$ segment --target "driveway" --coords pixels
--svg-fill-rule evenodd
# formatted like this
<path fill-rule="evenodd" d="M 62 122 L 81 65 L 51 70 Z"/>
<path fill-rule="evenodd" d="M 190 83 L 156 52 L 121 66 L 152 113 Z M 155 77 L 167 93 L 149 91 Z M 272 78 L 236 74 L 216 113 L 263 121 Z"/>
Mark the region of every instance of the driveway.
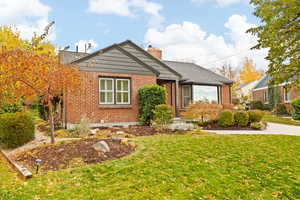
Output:
<path fill-rule="evenodd" d="M 268 134 L 287 135 L 291 135 L 300 136 L 300 126 L 296 126 L 288 125 L 273 123 L 268 122 L 268 126 L 266 130 L 262 131 L 248 130 L 211 130 L 208 132 L 213 132 L 219 134 Z"/>

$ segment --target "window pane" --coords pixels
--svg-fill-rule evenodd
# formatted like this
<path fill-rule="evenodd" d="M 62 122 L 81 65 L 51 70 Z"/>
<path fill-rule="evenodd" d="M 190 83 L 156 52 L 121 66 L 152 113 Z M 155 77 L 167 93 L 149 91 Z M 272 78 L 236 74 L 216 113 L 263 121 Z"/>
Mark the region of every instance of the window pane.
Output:
<path fill-rule="evenodd" d="M 128 82 L 130 81 L 124 80 L 123 83 L 123 89 L 122 87 L 123 91 L 129 91 L 129 86 Z"/>
<path fill-rule="evenodd" d="M 116 96 L 117 100 L 116 98 L 117 103 L 121 103 L 122 101 L 122 93 L 118 92 L 117 91 Z"/>
<path fill-rule="evenodd" d="M 113 101 L 113 93 L 111 92 L 106 92 L 107 98 L 107 102 L 105 103 L 112 103 Z"/>
<path fill-rule="evenodd" d="M 101 103 L 105 103 L 105 92 L 100 92 L 100 101 Z"/>
<path fill-rule="evenodd" d="M 210 102 L 208 103 L 214 102 L 212 101 L 218 102 L 218 88 L 215 86 L 207 86 L 197 85 L 193 85 L 193 101 L 198 102 L 196 101 Z"/>
<path fill-rule="evenodd" d="M 122 81 L 121 80 L 117 80 L 117 90 L 120 91 L 121 89 Z"/>
<path fill-rule="evenodd" d="M 100 80 L 100 90 L 104 90 L 105 88 L 105 80 L 101 79 Z"/>
<path fill-rule="evenodd" d="M 125 103 L 129 103 L 129 94 L 127 93 L 123 93 L 123 102 Z"/>
<path fill-rule="evenodd" d="M 112 90 L 113 88 L 113 81 L 111 80 L 106 80 L 106 89 L 108 90 Z"/>

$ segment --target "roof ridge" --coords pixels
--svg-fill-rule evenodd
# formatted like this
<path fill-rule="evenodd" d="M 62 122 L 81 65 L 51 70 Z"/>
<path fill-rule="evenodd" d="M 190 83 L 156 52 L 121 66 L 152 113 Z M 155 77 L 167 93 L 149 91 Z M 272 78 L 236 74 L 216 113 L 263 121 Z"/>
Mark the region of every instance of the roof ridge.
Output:
<path fill-rule="evenodd" d="M 142 50 L 140 51 L 144 53 L 143 54 L 154 60 L 156 62 L 162 65 L 167 69 L 175 74 L 181 78 L 182 78 L 182 75 L 176 71 L 174 70 L 166 64 L 162 62 L 164 61 L 160 60 L 153 56 L 142 48 L 130 40 L 126 40 L 126 41 L 120 43 L 117 45 L 122 45 L 126 43 L 130 43 L 131 44 L 136 48 L 140 50 Z"/>

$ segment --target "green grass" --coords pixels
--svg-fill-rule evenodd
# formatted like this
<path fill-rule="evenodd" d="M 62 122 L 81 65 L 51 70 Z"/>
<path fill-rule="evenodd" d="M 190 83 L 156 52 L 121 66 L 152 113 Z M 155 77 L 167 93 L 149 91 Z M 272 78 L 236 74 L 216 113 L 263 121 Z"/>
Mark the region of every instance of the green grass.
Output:
<path fill-rule="evenodd" d="M 150 136 L 137 138 L 138 150 L 132 154 L 119 160 L 109 161 L 102 164 L 87 166 L 75 169 L 62 170 L 45 174 L 31 179 L 24 183 L 19 182 L 12 178 L 10 173 L 0 164 L 0 199 L 92 199 L 227 199 L 247 199 L 251 200 L 260 199 L 300 199 L 300 137 L 292 136 L 268 135 L 231 135 L 223 136 L 169 135 Z"/>
<path fill-rule="evenodd" d="M 277 116 L 271 115 L 266 115 L 263 117 L 263 121 L 277 123 L 283 124 L 290 125 L 300 126 L 300 121 L 293 121 L 293 120 L 289 118 L 285 118 Z"/>

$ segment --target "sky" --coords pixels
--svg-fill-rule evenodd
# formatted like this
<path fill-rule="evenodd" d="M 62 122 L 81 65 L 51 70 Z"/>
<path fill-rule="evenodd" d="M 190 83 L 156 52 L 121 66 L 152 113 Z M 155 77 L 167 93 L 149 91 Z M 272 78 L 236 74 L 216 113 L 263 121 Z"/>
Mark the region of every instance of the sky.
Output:
<path fill-rule="evenodd" d="M 51 21 L 55 22 L 48 39 L 60 49 L 68 45 L 74 50 L 77 44 L 80 51 L 84 51 L 84 46 L 88 43 L 92 44 L 91 52 L 115 43 L 121 42 L 128 39 L 145 48 L 149 45 L 162 49 L 163 53 L 163 59 L 180 61 L 193 62 L 208 68 L 213 69 L 227 63 L 235 67 L 241 67 L 245 57 L 252 58 L 258 69 L 267 69 L 268 62 L 264 59 L 267 54 L 267 50 L 249 50 L 258 41 L 255 36 L 245 33 L 246 30 L 259 24 L 259 19 L 252 15 L 254 8 L 249 4 L 249 0 L 0 0 L 0 25 L 14 25 L 20 32 L 22 38 L 27 39 L 31 37 L 34 32 L 41 33 L 46 25 Z"/>

